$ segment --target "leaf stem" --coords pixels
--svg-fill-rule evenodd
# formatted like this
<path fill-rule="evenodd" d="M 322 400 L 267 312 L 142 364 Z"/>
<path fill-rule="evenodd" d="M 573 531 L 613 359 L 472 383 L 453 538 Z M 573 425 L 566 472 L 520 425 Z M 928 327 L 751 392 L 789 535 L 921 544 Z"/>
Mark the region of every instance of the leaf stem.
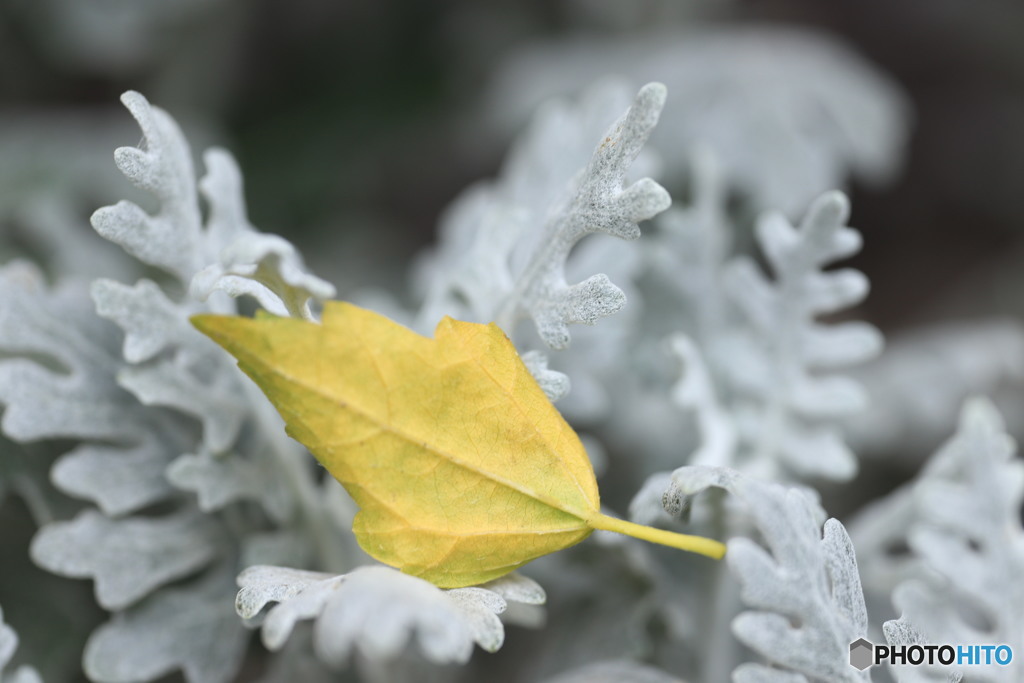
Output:
<path fill-rule="evenodd" d="M 702 537 L 677 533 L 637 524 L 598 513 L 587 520 L 588 524 L 595 529 L 610 531 L 636 538 L 703 555 L 715 559 L 721 559 L 725 554 L 726 546 L 718 541 Z"/>

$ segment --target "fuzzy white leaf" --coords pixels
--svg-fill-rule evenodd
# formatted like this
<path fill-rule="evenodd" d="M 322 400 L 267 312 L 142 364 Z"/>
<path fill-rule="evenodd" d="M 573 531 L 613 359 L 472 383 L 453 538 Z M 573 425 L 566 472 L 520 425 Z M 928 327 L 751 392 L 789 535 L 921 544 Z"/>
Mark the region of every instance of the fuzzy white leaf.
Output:
<path fill-rule="evenodd" d="M 973 398 L 964 406 L 957 434 L 935 454 L 914 483 L 892 495 L 896 498 L 909 498 L 905 531 L 912 555 L 903 560 L 917 569 L 916 575 L 903 581 L 893 593 L 893 605 L 902 612 L 902 625 L 887 621 L 888 632 L 898 637 L 909 628 L 926 634 L 931 643 L 985 643 L 1008 644 L 1015 652 L 1024 648 L 1024 585 L 1019 578 L 1024 574 L 1024 531 L 1020 518 L 1024 495 L 1024 463 L 1015 454 L 1015 443 L 1006 432 L 1000 415 L 988 401 Z M 972 675 L 986 681 L 1016 681 L 1024 667 L 1016 658 L 1007 666 L 971 667 Z M 948 675 L 948 669 L 929 667 L 933 676 Z"/>
<path fill-rule="evenodd" d="M 182 455 L 169 465 L 166 472 L 167 480 L 179 489 L 196 492 L 199 509 L 205 512 L 212 512 L 220 509 L 232 502 L 240 500 L 261 501 L 278 522 L 287 518 L 290 500 L 279 495 L 281 487 L 274 481 L 268 468 L 230 453 L 218 457 L 208 453 Z"/>
<path fill-rule="evenodd" d="M 420 261 L 418 288 L 427 294 L 416 325 L 418 329 L 432 328 L 441 314 L 496 322 L 512 335 L 520 317 L 531 316 L 541 338 L 551 349 L 564 349 L 569 342 L 568 324 L 590 324 L 620 309 L 625 301 L 622 291 L 603 274 L 589 274 L 579 283 L 566 282 L 566 263 L 571 250 L 586 235 L 599 232 L 631 240 L 640 235 L 637 223 L 665 210 L 670 202 L 667 192 L 648 177 L 627 185 L 626 177 L 658 118 L 665 99 L 664 87 L 651 83 L 640 90 L 628 111 L 599 138 L 606 125 L 594 124 L 620 104 L 617 88 L 599 87 L 589 92 L 577 109 L 556 101 L 543 109 L 512 151 L 500 178 L 492 185 L 474 187 L 457 200 L 442 224 L 440 248 Z"/>
<path fill-rule="evenodd" d="M 116 331 L 110 324 L 92 315 L 90 302 L 80 287 L 70 284 L 48 291 L 39 269 L 27 263 L 15 262 L 0 269 L 0 345 L 9 355 L 0 362 L 0 402 L 6 404 L 2 422 L 5 433 L 17 440 L 65 437 L 81 437 L 116 440 L 129 439 L 138 434 L 139 427 L 123 419 L 126 413 L 132 414 L 133 399 L 113 383 L 113 371 L 116 367 Z M 24 353 L 38 360 L 50 360 L 45 366 L 34 360 L 9 357 Z"/>
<path fill-rule="evenodd" d="M 100 605 L 111 610 L 123 609 L 158 587 L 202 568 L 221 553 L 224 543 L 223 532 L 213 520 L 186 512 L 160 518 L 131 518 L 123 520 L 111 520 L 93 510 L 85 510 L 72 521 L 51 523 L 42 528 L 33 540 L 30 551 L 34 562 L 52 572 L 69 577 L 94 579 L 96 598 Z"/>
<path fill-rule="evenodd" d="M 454 602 L 467 626 L 473 635 L 474 640 L 483 650 L 493 653 L 500 649 L 504 641 L 505 632 L 501 621 L 497 615 L 504 613 L 507 608 L 507 603 L 502 597 L 491 591 L 476 587 L 468 587 L 446 591 L 446 596 Z"/>
<path fill-rule="evenodd" d="M 143 434 L 137 446 L 120 448 L 89 444 L 80 446 L 61 457 L 51 470 L 51 478 L 54 484 L 67 494 L 96 503 L 103 512 L 110 516 L 117 516 L 132 512 L 171 496 L 173 489 L 165 476 L 165 470 L 174 452 L 152 434 Z"/>
<path fill-rule="evenodd" d="M 6 404 L 2 423 L 5 433 L 18 440 L 65 438 L 96 440 L 103 444 L 83 444 L 62 458 L 52 472 L 54 483 L 67 493 L 94 501 L 111 514 L 122 514 L 164 498 L 170 490 L 162 478 L 162 471 L 184 439 L 175 430 L 181 426 L 168 416 L 146 410 L 113 380 L 119 365 L 116 349 L 119 341 L 111 324 L 92 315 L 90 299 L 80 286 L 71 283 L 47 291 L 40 272 L 31 265 L 14 262 L 0 271 L 0 348 L 15 356 L 26 354 L 29 358 L 6 358 L 0 362 L 0 401 Z"/>
<path fill-rule="evenodd" d="M 415 281 L 416 290 L 427 293 L 414 327 L 428 334 L 444 314 L 480 322 L 492 321 L 536 254 L 550 237 L 546 224 L 561 207 L 609 124 L 630 102 L 629 90 L 609 81 L 590 88 L 577 103 L 554 99 L 539 109 L 530 124 L 512 146 L 498 179 L 492 183 L 478 183 L 463 192 L 441 218 L 439 246 L 419 258 Z"/>
<path fill-rule="evenodd" d="M 692 465 L 727 466 L 733 461 L 737 438 L 735 428 L 720 406 L 711 377 L 697 346 L 686 335 L 676 334 L 670 341 L 672 350 L 682 363 L 681 376 L 672 392 L 672 399 L 681 407 L 695 412 L 702 445 L 689 460 Z"/>
<path fill-rule="evenodd" d="M 653 525 L 660 521 L 664 521 L 671 518 L 667 513 L 662 501 L 665 493 L 672 485 L 671 472 L 661 472 L 650 476 L 634 496 L 629 505 L 629 519 L 634 522 L 646 525 Z"/>
<path fill-rule="evenodd" d="M 72 521 L 48 524 L 36 537 L 31 554 L 45 568 L 64 575 L 94 578 L 99 604 L 115 611 L 134 605 L 159 586 L 185 578 L 222 556 L 235 563 L 240 552 L 277 559 L 282 549 L 257 553 L 247 534 L 265 530 L 266 519 L 260 515 L 231 517 L 229 528 L 240 537 L 230 543 L 218 518 L 185 511 L 184 498 L 164 476 L 170 461 L 182 453 L 225 452 L 233 446 L 250 462 L 278 449 L 289 458 L 297 455 L 285 440 L 266 437 L 273 431 L 257 425 L 273 423 L 239 389 L 239 374 L 230 361 L 188 324 L 188 316 L 199 311 L 234 312 L 233 303 L 221 295 L 206 305 L 177 299 L 198 270 L 225 257 L 241 259 L 239 275 L 305 305 L 304 290 L 323 295 L 330 287 L 304 272 L 295 249 L 277 237 L 258 235 L 246 221 L 239 171 L 226 153 L 215 149 L 206 155 L 208 173 L 200 184 L 209 206 L 204 226 L 188 147 L 174 121 L 135 92 L 122 99 L 143 130 L 142 148 L 121 148 L 114 157 L 118 167 L 135 185 L 156 195 L 156 211 L 151 215 L 130 201 L 101 209 L 92 216 L 95 229 L 144 263 L 166 271 L 179 281 L 164 287 L 144 279 L 129 287 L 104 279 L 93 284 L 94 307 L 82 282 L 62 282 L 48 291 L 39 272 L 28 266 L 12 263 L 0 273 L 0 400 L 4 405 L 3 425 L 7 434 L 19 440 L 66 438 L 85 442 L 60 459 L 52 471 L 53 482 L 67 493 L 96 502 L 106 515 L 123 515 L 162 501 L 180 511 L 167 516 L 109 519 L 90 509 Z M 122 636 L 113 625 L 96 633 L 90 676 L 101 679 L 136 680 L 163 675 L 175 667 L 185 668 L 187 679 L 211 680 L 210 639 L 191 639 L 168 633 L 176 642 L 157 656 L 140 646 L 137 658 L 116 656 L 105 649 Z M 258 498 L 274 522 L 286 519 L 296 496 L 294 487 L 268 484 L 271 468 L 219 468 L 180 459 L 172 474 L 199 493 L 202 505 L 210 510 L 239 497 Z M 310 495 L 306 518 L 319 527 L 324 554 L 333 560 L 339 555 L 329 534 L 335 531 L 318 508 L 316 485 L 296 469 L 290 482 Z M 221 656 L 215 678 L 232 678 L 238 657 Z M 243 419 L 258 427 L 236 445 Z M 194 417 L 202 424 L 202 444 L 194 442 L 199 431 L 185 418 Z M 52 520 L 56 513 L 36 504 L 40 517 Z M 114 625 L 136 613 L 133 609 L 114 616 Z M 155 611 L 148 629 L 157 630 L 160 617 Z"/>
<path fill-rule="evenodd" d="M 565 283 L 564 268 L 569 252 L 578 240 L 589 233 L 600 232 L 632 240 L 640 236 L 638 221 L 649 219 L 668 208 L 671 201 L 666 191 L 650 179 L 643 179 L 628 187 L 624 186 L 626 174 L 656 124 L 666 97 L 665 86 L 651 83 L 641 89 L 627 113 L 611 127 L 577 182 L 573 196 L 549 221 L 546 231 L 549 238 L 535 253 L 497 317 L 505 329 L 510 329 L 519 309 L 532 316 L 542 339 L 550 348 L 561 349 L 569 344 L 568 322 L 592 322 L 619 309 L 624 302 L 621 292 L 605 278 L 596 276 L 572 287 Z"/>
<path fill-rule="evenodd" d="M 385 567 L 362 567 L 349 574 L 339 576 L 280 567 L 254 566 L 238 576 L 239 590 L 235 607 L 242 618 L 252 618 L 272 602 L 279 603 L 268 612 L 262 627 L 264 644 L 273 651 L 282 647 L 298 620 L 315 619 L 314 640 L 318 655 L 327 663 L 338 665 L 348 660 L 354 649 L 371 659 L 386 660 L 397 657 L 411 637 L 415 637 L 425 655 L 434 662 L 464 662 L 469 657 L 473 641 L 492 651 L 500 647 L 505 631 L 496 615 L 504 611 L 508 601 L 521 597 L 530 605 L 543 600 L 543 591 L 527 580 L 507 578 L 479 587 L 443 591 L 426 582 Z"/>
<path fill-rule="evenodd" d="M 209 206 L 209 213 L 206 223 L 206 235 L 210 253 L 218 254 L 240 236 L 255 231 L 248 219 L 244 198 L 242 174 L 232 155 L 226 150 L 215 147 L 206 150 L 202 156 L 207 172 L 199 181 L 198 187 Z"/>
<path fill-rule="evenodd" d="M 311 299 L 322 301 L 335 295 L 334 286 L 307 272 L 299 254 L 288 241 L 276 235 L 258 233 L 249 223 L 245 210 L 241 174 L 233 158 L 226 151 L 216 148 L 207 151 L 204 157 L 208 172 L 200 182 L 200 187 L 210 206 L 210 215 L 206 225 L 208 253 L 217 255 L 217 261 L 194 275 L 189 286 L 192 298 L 205 302 L 214 290 L 220 290 L 232 297 L 247 295 L 255 297 L 261 306 L 272 313 L 312 319 L 309 303 Z"/>
<path fill-rule="evenodd" d="M 823 373 L 854 361 L 862 361 L 881 351 L 881 335 L 866 322 L 825 327 L 816 321 L 817 315 L 833 313 L 861 299 L 868 289 L 865 276 L 852 270 L 822 272 L 833 259 L 853 253 L 860 243 L 857 233 L 844 225 L 850 210 L 846 197 L 838 192 L 829 192 L 815 200 L 798 228 L 793 228 L 781 214 L 767 213 L 758 220 L 758 240 L 775 274 L 771 282 L 749 258 L 737 258 L 724 273 L 725 286 L 752 326 L 766 374 L 757 381 L 736 377 L 747 383 L 740 388 L 762 407 L 755 430 L 744 435 L 752 450 L 766 456 L 761 444 L 778 444 L 769 456 L 803 476 L 820 476 L 843 481 L 856 474 L 856 460 L 843 443 L 838 428 L 829 424 L 866 408 L 868 401 L 861 386 L 849 378 Z"/>
<path fill-rule="evenodd" d="M 522 354 L 522 360 L 525 365 L 551 402 L 555 402 L 569 393 L 571 386 L 568 376 L 560 372 L 549 369 L 547 356 L 539 351 L 533 350 Z"/>
<path fill-rule="evenodd" d="M 722 487 L 737 496 L 748 508 L 767 548 L 743 537 L 729 540 L 726 561 L 742 586 L 741 599 L 752 610 L 741 613 L 732 623 L 732 630 L 741 641 L 773 663 L 816 681 L 869 681 L 869 672 L 860 672 L 849 666 L 848 653 L 849 643 L 867 634 L 867 612 L 852 544 L 842 524 L 833 518 L 825 522 L 823 539 L 819 527 L 820 507 L 800 490 L 754 479 L 733 470 L 692 466 L 680 468 L 673 474 L 676 496 L 692 496 L 710 486 Z M 756 665 L 746 665 L 739 680 L 775 680 Z M 791 677 L 777 680 L 799 680 Z"/>
<path fill-rule="evenodd" d="M 120 98 L 141 127 L 147 149 L 121 147 L 114 153 L 117 166 L 133 184 L 156 195 L 162 204 L 157 214 L 151 216 L 135 204 L 125 201 L 97 210 L 92 217 L 93 227 L 105 238 L 120 245 L 129 253 L 145 263 L 165 269 L 186 283 L 202 265 L 202 255 L 196 247 L 200 242 L 201 225 L 190 149 L 175 121 L 164 111 L 151 105 L 140 93 L 129 91 Z"/>
<path fill-rule="evenodd" d="M 336 295 L 333 286 L 307 272 L 299 254 L 289 242 L 275 235 L 252 232 L 240 237 L 221 252 L 220 263 L 209 266 L 195 275 L 190 286 L 190 296 L 204 302 L 214 290 L 220 290 L 234 298 L 246 295 L 254 296 L 263 308 L 277 315 L 299 317 L 312 320 L 309 300 L 323 301 Z"/>
<path fill-rule="evenodd" d="M 786 500 L 773 492 L 773 503 L 782 507 L 757 511 L 759 525 L 773 551 L 774 561 L 741 538 L 729 543 L 729 566 L 743 584 L 742 596 L 747 605 L 772 612 L 745 612 L 733 621 L 733 630 L 739 639 L 771 660 L 818 679 L 833 681 L 869 681 L 868 674 L 851 669 L 848 660 L 849 643 L 867 632 L 867 616 L 851 544 L 841 524 L 834 519 L 826 523 L 824 544 L 820 540 L 812 517 L 805 509 L 803 494 L 791 493 Z M 782 514 L 782 518 L 767 521 L 769 512 Z M 790 619 L 796 619 L 799 626 L 794 628 Z"/>
<path fill-rule="evenodd" d="M 240 428 L 244 413 L 235 393 L 235 377 L 225 372 L 214 372 L 212 385 L 204 385 L 189 368 L 187 357 L 179 355 L 169 359 L 158 359 L 148 364 L 124 368 L 118 375 L 119 383 L 137 397 L 142 404 L 170 407 L 199 420 L 203 426 L 204 443 L 212 452 L 223 452 L 233 444 Z"/>
<path fill-rule="evenodd" d="M 335 295 L 332 285 L 306 272 L 294 247 L 280 236 L 257 233 L 248 222 L 244 206 L 241 175 L 231 155 L 214 147 L 203 156 L 208 172 L 198 184 L 211 208 L 205 226 L 202 222 L 190 149 L 175 121 L 164 111 L 149 104 L 141 94 L 127 91 L 121 99 L 142 128 L 146 149 L 123 147 L 116 150 L 115 161 L 126 177 L 139 187 L 155 194 L 160 204 L 156 215 L 150 215 L 133 203 L 123 201 L 96 211 L 91 219 L 94 227 L 102 236 L 118 244 L 141 261 L 165 269 L 191 288 L 192 296 L 204 302 L 214 290 L 221 289 L 233 296 L 252 294 L 270 311 L 310 318 L 309 298 L 324 299 Z M 128 359 L 151 356 L 161 343 L 152 330 L 144 338 L 134 337 L 129 340 L 132 351 Z M 109 309 L 103 315 L 116 316 L 132 326 L 127 331 L 138 333 L 140 324 L 157 325 L 157 319 L 141 320 L 127 308 Z"/>
<path fill-rule="evenodd" d="M 876 358 L 881 351 L 883 344 L 882 338 L 877 328 L 863 322 L 847 322 L 827 326 L 819 325 L 811 325 L 801 331 L 801 350 L 808 368 L 834 368 L 861 363 Z"/>
<path fill-rule="evenodd" d="M 92 283 L 91 292 L 98 314 L 117 323 L 126 333 L 123 349 L 124 358 L 130 363 L 137 363 L 148 360 L 167 348 L 181 343 L 195 332 L 187 324 L 187 313 L 173 303 L 153 281 L 140 279 L 133 288 L 111 280 L 99 279 Z"/>
<path fill-rule="evenodd" d="M 188 683 L 226 683 L 234 678 L 245 651 L 248 636 L 224 596 L 230 585 L 229 574 L 220 569 L 183 586 L 161 590 L 141 603 L 117 615 L 96 630 L 87 643 L 83 659 L 86 674 L 93 680 L 108 683 L 125 683 L 154 680 L 179 669 Z"/>
<path fill-rule="evenodd" d="M 607 73 L 621 74 L 637 83 L 655 79 L 665 83 L 685 114 L 666 118 L 651 141 L 663 155 L 668 178 L 684 176 L 692 152 L 697 145 L 707 146 L 718 156 L 726 177 L 748 195 L 757 208 L 778 207 L 795 216 L 818 193 L 842 185 L 851 173 L 869 182 L 890 179 L 899 165 L 909 133 L 910 104 L 897 85 L 834 36 L 778 25 L 710 25 L 706 22 L 686 24 L 686 29 L 670 29 L 655 21 L 649 32 L 585 37 L 530 44 L 510 54 L 495 78 L 486 101 L 492 119 L 508 131 L 544 99 L 570 91 Z"/>
<path fill-rule="evenodd" d="M 272 566 L 254 566 L 245 570 L 236 578 L 240 589 L 236 595 L 235 608 L 241 618 L 249 619 L 255 616 L 270 602 L 285 602 L 308 588 L 328 579 L 336 579 L 336 576 L 319 572 Z M 272 650 L 280 647 L 290 633 L 295 621 L 279 615 L 278 619 L 286 625 L 282 629 L 284 638 L 272 637 L 267 644 Z M 281 615 L 285 614 L 289 610 L 281 610 Z"/>
<path fill-rule="evenodd" d="M 482 585 L 481 587 L 496 594 L 508 602 L 532 605 L 543 605 L 546 601 L 546 593 L 540 585 L 530 578 L 516 572 L 512 572 Z"/>

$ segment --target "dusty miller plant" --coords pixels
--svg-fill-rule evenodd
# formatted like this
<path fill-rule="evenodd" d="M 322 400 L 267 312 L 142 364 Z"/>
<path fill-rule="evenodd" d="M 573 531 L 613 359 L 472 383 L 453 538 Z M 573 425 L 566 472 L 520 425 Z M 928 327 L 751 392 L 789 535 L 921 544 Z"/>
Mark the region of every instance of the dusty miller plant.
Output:
<path fill-rule="evenodd" d="M 29 550 L 35 565 L 58 576 L 89 580 L 105 621 L 78 625 L 91 631 L 81 657 L 84 674 L 94 681 L 147 681 L 179 670 L 190 683 L 230 681 L 264 648 L 261 680 L 483 680 L 501 671 L 506 680 L 783 682 L 881 680 L 886 672 L 851 668 L 847 646 L 860 636 L 900 643 L 952 640 L 1008 642 L 1024 654 L 1024 549 L 1020 524 L 1023 473 L 994 408 L 978 398 L 966 406 L 957 435 L 902 489 L 856 518 L 853 536 L 827 512 L 814 483 L 851 481 L 858 469 L 856 416 L 869 408 L 879 381 L 868 360 L 885 363 L 880 333 L 852 310 L 869 292 L 863 273 L 833 265 L 862 248 L 844 193 L 805 185 L 808 169 L 827 167 L 837 183 L 846 167 L 878 173 L 892 162 L 902 102 L 844 52 L 771 33 L 764 41 L 787 45 L 779 58 L 788 66 L 829 56 L 802 86 L 834 112 L 858 102 L 872 115 L 871 148 L 835 146 L 796 136 L 801 127 L 783 115 L 773 123 L 805 151 L 777 178 L 771 165 L 787 153 L 774 143 L 754 166 L 746 165 L 715 117 L 692 121 L 666 107 L 667 87 L 653 82 L 634 91 L 616 81 L 602 80 L 575 99 L 552 99 L 538 109 L 495 178 L 467 188 L 441 218 L 438 241 L 411 268 L 415 309 L 376 298 L 387 314 L 427 334 L 443 315 L 502 325 L 545 393 L 581 431 L 598 468 L 625 474 L 606 502 L 636 519 L 727 539 L 727 560 L 719 565 L 605 534 L 484 585 L 446 591 L 368 560 L 351 538 L 353 503 L 284 432 L 279 417 L 228 357 L 189 326 L 188 316 L 205 311 L 238 314 L 240 297 L 274 314 L 316 321 L 319 302 L 337 296 L 333 286 L 311 273 L 290 241 L 255 229 L 247 218 L 240 171 L 228 151 L 207 149 L 198 181 L 189 147 L 172 117 L 132 91 L 121 99 L 142 129 L 143 142 L 114 153 L 119 171 L 150 198 L 149 210 L 126 200 L 94 212 L 91 226 L 131 258 L 94 274 L 57 268 L 51 282 L 36 264 L 16 259 L 0 268 L 0 398 L 4 436 L 0 491 L 24 497 L 38 525 Z M 993 383 L 1024 338 L 1012 325 L 1001 332 L 992 362 L 967 369 L 946 385 L 947 403 Z M 958 680 L 960 671 L 894 669 L 896 680 Z M 16 629 L 0 620 L 0 671 L 10 668 Z M 654 179 L 665 166 L 684 179 L 678 202 Z M 754 59 L 734 63 L 730 77 L 743 84 L 758 83 Z M 736 188 L 747 193 L 754 229 L 728 202 Z M 1020 669 L 978 671 L 981 680 L 1016 680 Z M 28 662 L 13 668 L 9 681 L 40 680 Z M 683 91 L 702 88 L 685 69 L 673 77 Z M 847 116 L 828 135 L 860 135 Z M 653 149 L 647 141 L 668 117 L 670 130 Z M 709 39 L 713 55 L 733 38 L 724 32 Z M 508 637 L 529 657 L 499 652 Z M 948 334 L 939 336 L 955 349 L 973 344 Z M 737 140 L 753 135 L 736 114 Z M 830 87 L 829 72 L 845 79 L 846 89 Z"/>

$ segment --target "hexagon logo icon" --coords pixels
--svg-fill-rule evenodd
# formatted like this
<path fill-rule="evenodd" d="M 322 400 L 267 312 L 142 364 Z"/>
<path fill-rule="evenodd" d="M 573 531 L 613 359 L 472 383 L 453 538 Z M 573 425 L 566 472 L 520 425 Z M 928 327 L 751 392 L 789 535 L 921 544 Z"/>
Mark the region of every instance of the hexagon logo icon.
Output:
<path fill-rule="evenodd" d="M 864 638 L 860 638 L 850 644 L 850 665 L 861 671 L 873 665 L 873 644 Z"/>

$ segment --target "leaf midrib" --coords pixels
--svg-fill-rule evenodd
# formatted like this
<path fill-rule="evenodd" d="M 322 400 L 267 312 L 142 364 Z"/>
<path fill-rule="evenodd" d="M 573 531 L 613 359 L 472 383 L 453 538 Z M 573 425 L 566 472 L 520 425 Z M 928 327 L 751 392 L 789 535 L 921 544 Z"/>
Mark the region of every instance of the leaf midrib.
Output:
<path fill-rule="evenodd" d="M 594 511 L 582 511 L 569 509 L 560 502 L 491 472 L 479 468 L 457 457 L 442 451 L 428 440 L 414 437 L 390 424 L 381 421 L 367 412 L 341 400 L 314 386 L 278 369 L 271 369 L 273 373 L 278 375 L 286 381 L 327 401 L 360 416 L 384 431 L 389 432 L 417 448 L 427 451 L 436 457 L 541 503 L 579 519 L 588 526 L 587 521 Z M 270 366 L 260 360 L 258 364 L 267 370 Z"/>

